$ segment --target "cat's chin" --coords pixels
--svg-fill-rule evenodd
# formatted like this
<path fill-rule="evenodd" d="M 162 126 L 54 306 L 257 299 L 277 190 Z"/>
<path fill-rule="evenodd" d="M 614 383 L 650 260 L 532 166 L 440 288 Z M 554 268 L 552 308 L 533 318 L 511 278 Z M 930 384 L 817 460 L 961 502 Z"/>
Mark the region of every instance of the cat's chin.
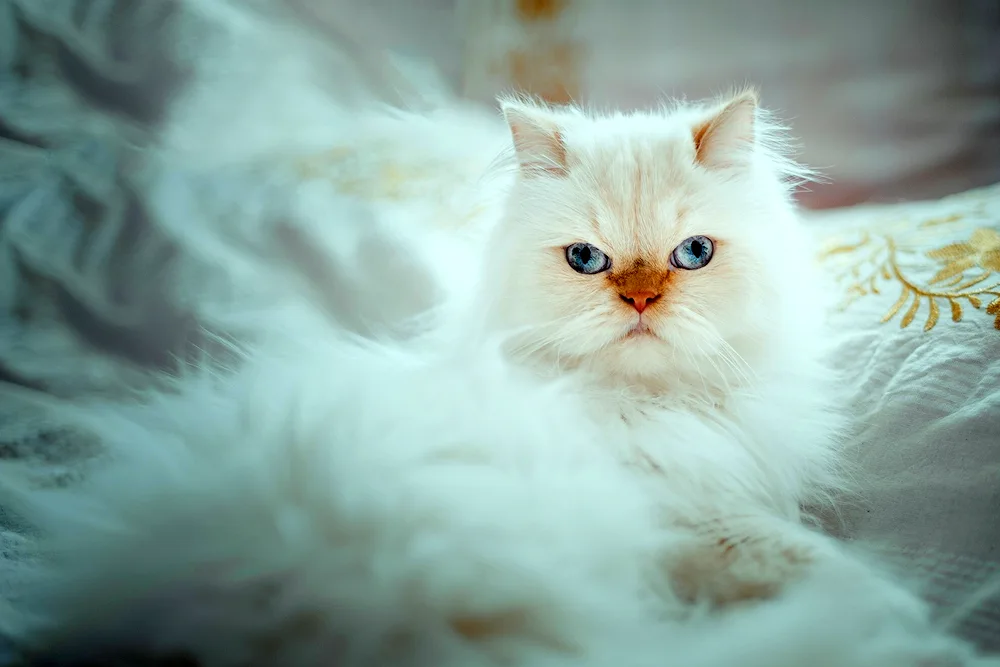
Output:
<path fill-rule="evenodd" d="M 664 339 L 647 326 L 637 326 L 627 331 L 601 353 L 592 358 L 593 365 L 612 376 L 636 379 L 659 376 L 670 372 L 670 356 L 668 346 Z"/>

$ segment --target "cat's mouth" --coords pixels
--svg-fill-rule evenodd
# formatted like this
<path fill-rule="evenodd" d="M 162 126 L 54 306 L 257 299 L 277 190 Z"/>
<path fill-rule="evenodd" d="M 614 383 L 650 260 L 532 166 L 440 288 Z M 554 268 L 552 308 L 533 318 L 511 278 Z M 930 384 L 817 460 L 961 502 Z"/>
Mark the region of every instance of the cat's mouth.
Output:
<path fill-rule="evenodd" d="M 656 337 L 655 333 L 645 322 L 640 319 L 624 336 L 624 340 L 637 338 Z"/>

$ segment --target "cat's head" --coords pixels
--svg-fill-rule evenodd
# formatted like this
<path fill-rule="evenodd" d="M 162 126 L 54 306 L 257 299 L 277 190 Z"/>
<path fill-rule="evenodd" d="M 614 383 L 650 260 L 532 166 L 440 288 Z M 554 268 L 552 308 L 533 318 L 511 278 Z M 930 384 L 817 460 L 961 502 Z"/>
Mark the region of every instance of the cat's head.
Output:
<path fill-rule="evenodd" d="M 524 356 L 553 361 L 567 367 L 587 367 L 631 380 L 700 381 L 714 374 L 727 385 L 750 372 L 744 365 L 775 337 L 801 285 L 805 248 L 798 238 L 788 179 L 795 167 L 774 149 L 773 132 L 758 108 L 756 92 L 746 91 L 712 106 L 681 106 L 660 112 L 593 116 L 574 109 L 554 109 L 521 101 L 505 101 L 502 108 L 511 132 L 519 170 L 506 213 L 487 251 L 484 308 L 491 326 L 509 333 L 511 347 Z"/>

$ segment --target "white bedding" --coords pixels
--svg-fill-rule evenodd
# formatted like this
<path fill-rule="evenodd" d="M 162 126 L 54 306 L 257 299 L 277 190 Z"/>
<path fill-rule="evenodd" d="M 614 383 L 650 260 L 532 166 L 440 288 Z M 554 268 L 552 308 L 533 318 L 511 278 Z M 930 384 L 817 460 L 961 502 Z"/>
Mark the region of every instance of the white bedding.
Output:
<path fill-rule="evenodd" d="M 880 207 L 861 207 L 810 216 L 823 263 L 843 298 L 842 307 L 827 316 L 837 334 L 834 355 L 847 380 L 856 417 L 851 439 L 864 501 L 844 507 L 843 529 L 850 538 L 868 541 L 905 572 L 927 576 L 927 595 L 969 636 L 993 650 L 1000 649 L 1000 185 L 937 201 Z"/>

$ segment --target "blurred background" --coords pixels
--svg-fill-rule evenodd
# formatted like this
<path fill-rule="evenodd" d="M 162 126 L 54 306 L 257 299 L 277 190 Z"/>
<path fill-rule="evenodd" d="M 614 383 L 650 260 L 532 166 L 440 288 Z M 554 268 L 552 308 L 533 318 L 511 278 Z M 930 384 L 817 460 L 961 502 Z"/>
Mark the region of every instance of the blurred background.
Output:
<path fill-rule="evenodd" d="M 349 17 L 359 39 L 434 61 L 464 95 L 486 102 L 506 87 L 520 87 L 558 102 L 570 100 L 622 108 L 653 105 L 663 96 L 709 97 L 748 81 L 761 87 L 764 103 L 791 124 L 802 145 L 801 158 L 832 181 L 803 194 L 803 203 L 813 207 L 843 206 L 861 202 L 932 198 L 1000 180 L 1000 2 L 993 0 L 418 0 L 312 0 L 330 16 Z"/>

